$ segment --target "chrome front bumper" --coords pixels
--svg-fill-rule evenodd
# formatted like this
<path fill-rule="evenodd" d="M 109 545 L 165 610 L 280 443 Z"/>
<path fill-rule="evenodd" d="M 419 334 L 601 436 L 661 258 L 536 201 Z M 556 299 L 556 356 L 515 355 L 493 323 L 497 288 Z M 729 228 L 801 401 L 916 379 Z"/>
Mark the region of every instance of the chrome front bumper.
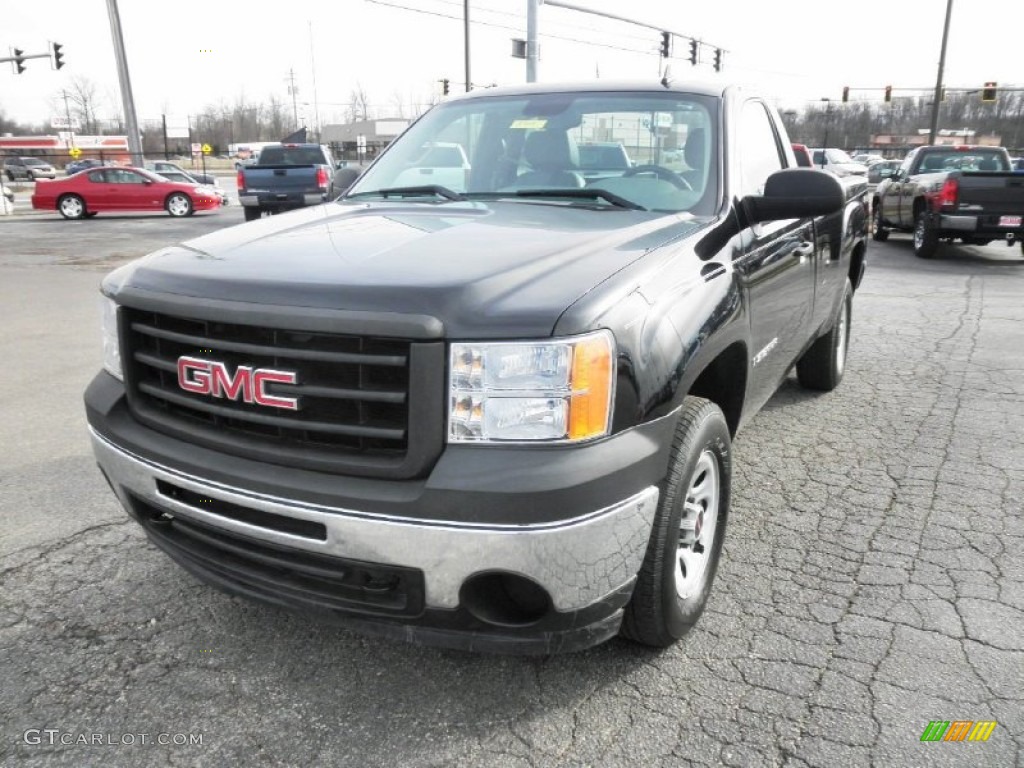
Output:
<path fill-rule="evenodd" d="M 459 604 L 459 591 L 465 579 L 484 571 L 505 571 L 529 577 L 549 592 L 555 610 L 565 612 L 583 609 L 630 583 L 641 567 L 660 493 L 653 485 L 624 500 L 573 519 L 534 525 L 487 525 L 419 520 L 365 511 L 299 502 L 221 484 L 154 463 L 123 449 L 90 429 L 95 457 L 126 509 L 131 507 L 130 494 L 167 513 L 266 542 L 319 554 L 420 569 L 425 577 L 425 603 L 428 608 L 455 609 Z M 158 480 L 210 498 L 251 509 L 323 524 L 327 533 L 325 541 L 294 535 L 239 521 L 179 501 L 159 491 Z"/>

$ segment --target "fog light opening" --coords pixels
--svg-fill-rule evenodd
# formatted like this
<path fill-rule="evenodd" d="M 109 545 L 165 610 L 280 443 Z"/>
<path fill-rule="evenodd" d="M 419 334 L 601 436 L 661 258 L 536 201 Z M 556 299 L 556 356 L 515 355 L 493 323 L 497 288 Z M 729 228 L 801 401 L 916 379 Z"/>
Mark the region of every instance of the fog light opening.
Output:
<path fill-rule="evenodd" d="M 460 593 L 460 604 L 473 616 L 482 622 L 499 626 L 525 626 L 536 623 L 551 610 L 551 598 L 545 589 L 532 580 L 520 575 L 509 573 L 492 572 L 474 575 L 463 583 Z"/>

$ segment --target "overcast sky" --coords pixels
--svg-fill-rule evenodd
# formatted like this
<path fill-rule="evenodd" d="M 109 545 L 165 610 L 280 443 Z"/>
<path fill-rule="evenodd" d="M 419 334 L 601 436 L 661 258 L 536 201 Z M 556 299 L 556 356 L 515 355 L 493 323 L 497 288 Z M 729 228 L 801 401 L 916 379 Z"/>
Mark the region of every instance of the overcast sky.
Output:
<path fill-rule="evenodd" d="M 419 102 L 440 91 L 439 79 L 449 78 L 454 93 L 464 89 L 462 0 L 306 0 L 300 3 L 259 4 L 237 0 L 118 0 L 139 120 L 182 117 L 212 104 L 230 105 L 240 98 L 261 102 L 274 95 L 292 105 L 288 89 L 289 70 L 294 71 L 301 117 L 312 127 L 316 102 L 322 123 L 341 121 L 353 87 L 361 83 L 379 117 L 396 113 L 398 101 Z M 699 3 L 672 0 L 572 0 L 575 4 L 626 16 L 706 41 L 696 73 L 711 75 L 712 47 L 725 49 L 723 76 L 762 87 L 785 108 L 827 97 L 839 101 L 844 85 L 852 87 L 851 98 L 881 100 L 883 86 L 894 85 L 896 96 L 919 93 L 908 89 L 935 88 L 946 0 L 863 0 L 851 3 L 803 0 L 721 0 Z M 74 75 L 91 79 L 99 89 L 99 117 L 113 116 L 121 105 L 106 0 L 4 0 L 0 18 L 0 52 L 12 46 L 42 54 L 52 39 L 64 44 L 65 67 L 56 73 L 45 59 L 29 60 L 21 76 L 0 64 L 0 107 L 7 116 L 28 121 L 47 120 L 54 111 L 54 98 Z M 658 32 L 555 7 L 542 5 L 540 81 L 658 77 Z M 948 87 L 980 88 L 985 80 L 1024 87 L 1024 0 L 955 0 L 944 79 Z M 511 37 L 525 37 L 525 0 L 470 0 L 472 78 L 476 86 L 525 82 L 525 61 L 511 58 Z M 679 81 L 691 74 L 686 40 L 676 40 L 672 73 Z"/>

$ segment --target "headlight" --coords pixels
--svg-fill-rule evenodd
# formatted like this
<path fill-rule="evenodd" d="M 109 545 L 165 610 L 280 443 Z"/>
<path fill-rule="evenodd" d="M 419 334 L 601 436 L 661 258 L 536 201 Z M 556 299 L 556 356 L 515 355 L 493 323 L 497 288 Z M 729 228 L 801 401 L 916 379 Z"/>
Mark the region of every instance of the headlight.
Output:
<path fill-rule="evenodd" d="M 606 435 L 610 428 L 615 364 L 615 348 L 613 334 L 604 330 L 582 336 L 553 341 L 472 343 L 453 343 L 451 347 L 449 393 L 449 442 L 480 442 L 527 441 L 576 442 Z"/>
<path fill-rule="evenodd" d="M 103 368 L 120 381 L 123 377 L 119 345 L 118 324 L 118 305 L 111 299 L 102 295 L 102 318 Z"/>

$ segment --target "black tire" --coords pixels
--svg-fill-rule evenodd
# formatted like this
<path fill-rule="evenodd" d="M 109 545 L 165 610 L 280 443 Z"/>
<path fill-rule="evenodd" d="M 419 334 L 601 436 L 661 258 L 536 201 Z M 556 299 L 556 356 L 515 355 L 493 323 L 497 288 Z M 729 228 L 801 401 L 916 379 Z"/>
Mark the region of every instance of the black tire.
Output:
<path fill-rule="evenodd" d="M 731 483 L 731 439 L 725 416 L 716 404 L 702 398 L 686 397 L 676 429 L 667 475 L 660 488 L 661 495 L 646 553 L 630 602 L 626 607 L 620 634 L 641 644 L 656 647 L 667 647 L 691 630 L 705 609 L 719 563 L 728 517 Z M 693 567 L 688 573 L 684 565 L 688 556 Z M 706 490 L 712 493 L 710 498 L 704 495 Z"/>
<path fill-rule="evenodd" d="M 259 219 L 261 216 L 261 211 L 258 207 L 253 207 L 243 206 L 244 217 L 246 222 L 247 222 Z"/>
<path fill-rule="evenodd" d="M 936 253 L 938 246 L 938 237 L 934 228 L 930 226 L 927 213 L 921 210 L 916 217 L 913 239 L 914 252 L 919 258 L 928 259 L 932 258 Z"/>
<path fill-rule="evenodd" d="M 191 199 L 187 194 L 179 192 L 174 192 L 168 196 L 165 202 L 165 208 L 171 217 L 185 217 L 191 215 L 194 211 L 194 207 Z"/>
<path fill-rule="evenodd" d="M 888 241 L 889 231 L 883 224 L 881 206 L 880 202 L 876 202 L 872 214 L 872 237 L 875 241 L 882 242 Z"/>
<path fill-rule="evenodd" d="M 8 180 L 12 181 L 12 182 L 16 180 L 14 173 L 10 171 L 7 171 L 6 176 L 7 174 Z"/>
<path fill-rule="evenodd" d="M 845 371 L 852 316 L 852 302 L 853 292 L 851 283 L 847 278 L 843 298 L 836 316 L 827 332 L 816 340 L 797 362 L 797 373 L 800 384 L 805 388 L 821 391 L 830 391 L 836 388 L 842 380 Z"/>
<path fill-rule="evenodd" d="M 79 195 L 71 194 L 65 194 L 58 198 L 56 208 L 65 219 L 74 220 L 84 219 L 88 214 L 87 208 L 84 200 Z"/>

